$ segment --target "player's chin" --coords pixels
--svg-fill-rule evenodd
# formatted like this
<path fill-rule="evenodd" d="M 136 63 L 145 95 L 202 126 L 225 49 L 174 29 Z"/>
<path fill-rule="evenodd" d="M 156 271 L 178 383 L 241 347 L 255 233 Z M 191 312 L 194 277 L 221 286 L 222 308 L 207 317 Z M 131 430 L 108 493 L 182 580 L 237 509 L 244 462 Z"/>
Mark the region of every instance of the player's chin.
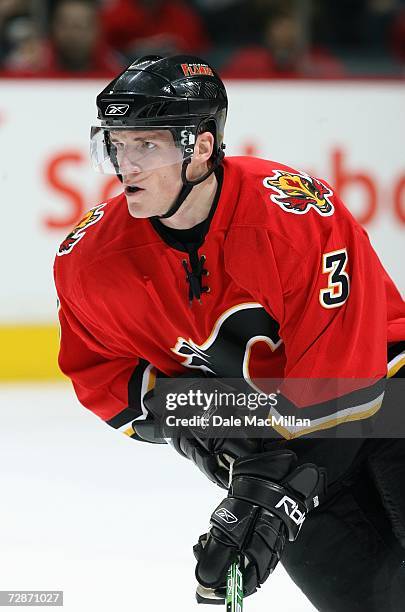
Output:
<path fill-rule="evenodd" d="M 147 218 L 151 216 L 153 215 L 148 211 L 143 210 L 143 208 L 137 204 L 132 203 L 128 202 L 128 210 L 130 215 L 135 218 Z"/>
<path fill-rule="evenodd" d="M 147 218 L 153 216 L 157 213 L 148 206 L 147 203 L 143 202 L 136 201 L 135 199 L 131 199 L 131 197 L 126 197 L 127 201 L 128 210 L 130 215 L 135 218 Z"/>

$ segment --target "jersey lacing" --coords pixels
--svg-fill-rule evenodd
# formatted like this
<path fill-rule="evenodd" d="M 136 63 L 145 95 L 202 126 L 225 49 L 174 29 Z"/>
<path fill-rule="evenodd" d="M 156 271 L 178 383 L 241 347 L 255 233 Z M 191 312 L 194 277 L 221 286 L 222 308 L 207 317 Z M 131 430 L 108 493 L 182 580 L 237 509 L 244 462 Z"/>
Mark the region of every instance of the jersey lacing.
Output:
<path fill-rule="evenodd" d="M 186 273 L 186 280 L 189 286 L 189 300 L 190 305 L 195 297 L 201 304 L 201 295 L 209 291 L 210 290 L 208 286 L 203 285 L 203 276 L 208 276 L 209 272 L 204 266 L 206 258 L 203 254 L 200 258 L 196 250 L 189 253 L 189 257 L 191 268 L 190 270 L 186 259 L 182 260 L 182 264 Z"/>

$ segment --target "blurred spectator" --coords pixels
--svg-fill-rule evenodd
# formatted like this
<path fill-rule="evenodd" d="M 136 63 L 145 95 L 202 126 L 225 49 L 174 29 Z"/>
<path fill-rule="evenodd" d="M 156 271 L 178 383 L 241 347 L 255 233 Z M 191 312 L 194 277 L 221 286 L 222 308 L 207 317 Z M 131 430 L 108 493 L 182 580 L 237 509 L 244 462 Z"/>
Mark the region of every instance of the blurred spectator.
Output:
<path fill-rule="evenodd" d="M 46 55 L 46 49 L 43 39 L 40 34 L 38 26 L 30 15 L 25 15 L 15 19 L 8 25 L 7 38 L 9 50 L 3 59 L 2 68 L 7 71 L 14 72 L 35 73 L 42 70 L 44 66 Z"/>
<path fill-rule="evenodd" d="M 4 38 L 7 31 L 7 27 L 9 23 L 13 20 L 22 16 L 26 16 L 30 14 L 30 9 L 28 0 L 0 0 L 0 33 L 1 35 L 0 42 L 2 46 L 1 48 L 4 48 Z"/>
<path fill-rule="evenodd" d="M 44 68 L 47 73 L 67 73 L 77 75 L 83 74 L 100 75 L 115 73 L 121 69 L 122 63 L 116 52 L 105 43 L 102 39 L 100 28 L 98 7 L 94 0 L 59 0 L 51 13 L 50 35 L 47 51 L 47 57 Z"/>
<path fill-rule="evenodd" d="M 6 67 L 9 63 L 14 63 L 13 57 L 24 44 L 27 39 L 31 38 L 31 33 L 34 28 L 34 24 L 30 12 L 30 4 L 28 0 L 0 0 L 0 64 L 2 68 Z"/>
<path fill-rule="evenodd" d="M 106 39 L 111 45 L 125 53 L 130 58 L 146 53 L 158 52 L 171 53 L 204 51 L 208 44 L 208 39 L 202 21 L 197 13 L 189 4 L 182 0 L 108 0 L 102 14 L 103 29 Z"/>
<path fill-rule="evenodd" d="M 221 77 L 226 78 L 254 78 L 258 79 L 269 78 L 312 77 L 320 78 L 327 77 L 333 78 L 344 76 L 343 65 L 326 49 L 308 44 L 306 40 L 306 32 L 300 15 L 291 9 L 280 9 L 268 16 L 263 25 L 262 44 L 249 46 L 235 52 L 221 71 Z"/>

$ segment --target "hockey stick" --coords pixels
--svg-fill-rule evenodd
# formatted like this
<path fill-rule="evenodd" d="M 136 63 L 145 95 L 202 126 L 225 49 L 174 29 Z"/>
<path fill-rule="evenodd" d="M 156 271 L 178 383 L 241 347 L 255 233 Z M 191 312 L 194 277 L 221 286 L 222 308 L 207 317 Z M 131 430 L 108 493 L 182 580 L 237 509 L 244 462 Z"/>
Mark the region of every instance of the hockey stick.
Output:
<path fill-rule="evenodd" d="M 226 612 L 242 612 L 243 608 L 243 578 L 239 567 L 239 563 L 236 561 L 230 565 L 227 576 L 226 595 Z"/>

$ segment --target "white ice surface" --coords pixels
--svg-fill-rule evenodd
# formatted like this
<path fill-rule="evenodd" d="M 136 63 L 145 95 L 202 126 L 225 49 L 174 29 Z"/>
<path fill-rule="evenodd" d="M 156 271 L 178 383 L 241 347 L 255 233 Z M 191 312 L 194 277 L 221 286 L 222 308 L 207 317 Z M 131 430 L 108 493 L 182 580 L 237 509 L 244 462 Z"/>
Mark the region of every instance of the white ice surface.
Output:
<path fill-rule="evenodd" d="M 0 590 L 63 590 L 65 612 L 152 612 L 160 610 L 182 612 L 215 612 L 223 607 L 198 606 L 194 598 L 195 584 L 192 545 L 206 529 L 211 512 L 223 496 L 223 492 L 205 479 L 191 463 L 182 459 L 169 447 L 138 443 L 113 430 L 78 404 L 68 384 L 26 386 L 0 385 Z M 280 566 L 259 592 L 245 601 L 245 612 L 308 612 L 315 609 L 288 577 Z"/>

